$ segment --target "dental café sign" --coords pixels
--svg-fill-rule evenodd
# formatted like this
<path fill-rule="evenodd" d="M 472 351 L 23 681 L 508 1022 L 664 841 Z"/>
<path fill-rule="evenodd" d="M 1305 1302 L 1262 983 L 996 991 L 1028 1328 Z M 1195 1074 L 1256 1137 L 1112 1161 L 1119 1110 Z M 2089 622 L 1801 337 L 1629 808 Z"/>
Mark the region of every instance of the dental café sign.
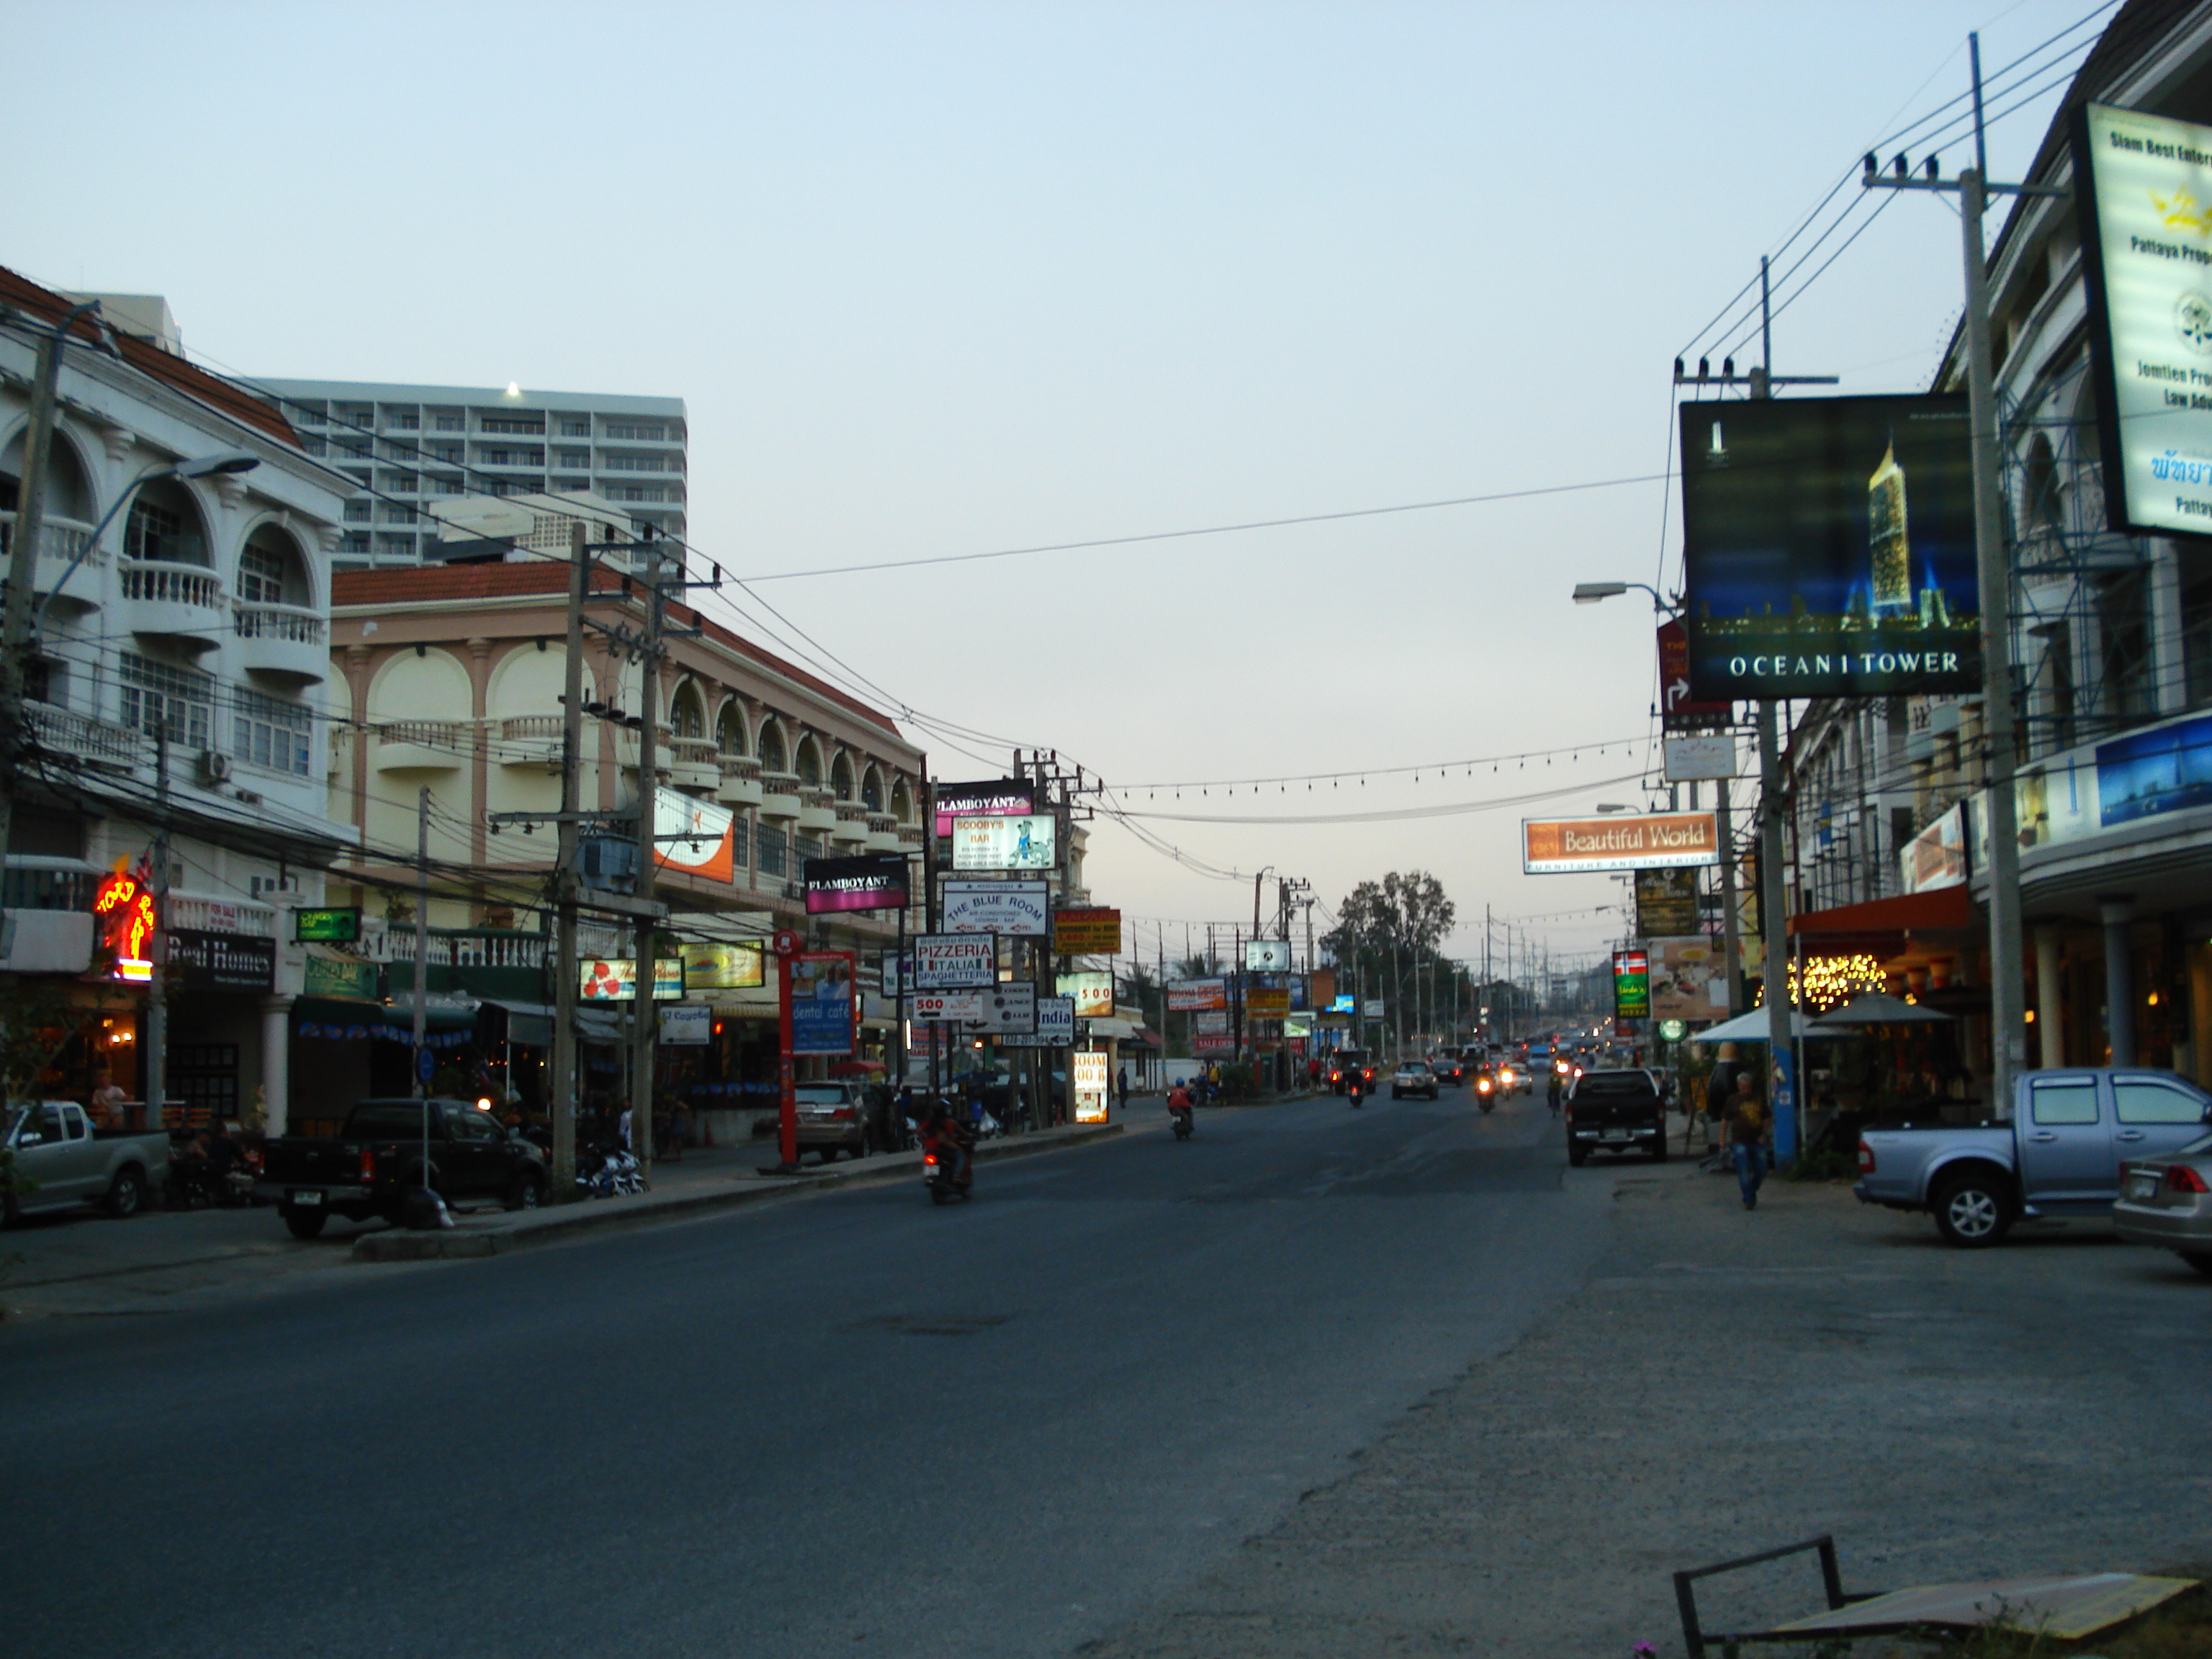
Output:
<path fill-rule="evenodd" d="M 1716 814 L 1710 812 L 1671 812 L 1641 816 L 1622 815 L 1571 820 L 1523 820 L 1524 873 L 1561 873 L 1711 866 L 1719 862 Z"/>

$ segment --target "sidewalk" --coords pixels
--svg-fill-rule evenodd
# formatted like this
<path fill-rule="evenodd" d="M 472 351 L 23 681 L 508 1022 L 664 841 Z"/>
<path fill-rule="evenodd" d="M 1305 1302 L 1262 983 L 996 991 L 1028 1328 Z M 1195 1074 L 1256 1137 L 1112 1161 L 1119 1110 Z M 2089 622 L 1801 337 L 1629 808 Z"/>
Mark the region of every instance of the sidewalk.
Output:
<path fill-rule="evenodd" d="M 681 1159 L 655 1163 L 648 1193 L 517 1212 L 485 1206 L 456 1211 L 453 1228 L 417 1232 L 369 1223 L 336 1222 L 322 1237 L 308 1242 L 290 1238 L 273 1207 L 180 1212 L 156 1210 L 119 1222 L 88 1207 L 35 1215 L 0 1234 L 0 1314 L 117 1312 L 184 1291 L 360 1263 L 480 1257 L 570 1238 L 596 1229 L 635 1227 L 813 1191 L 918 1180 L 920 1152 L 896 1152 L 825 1164 L 807 1162 L 796 1175 L 778 1173 L 775 1143 L 769 1139 L 740 1146 L 689 1150 Z M 1121 1134 L 1120 1122 L 1072 1126 L 984 1142 L 977 1150 L 979 1162 L 1042 1153 Z"/>

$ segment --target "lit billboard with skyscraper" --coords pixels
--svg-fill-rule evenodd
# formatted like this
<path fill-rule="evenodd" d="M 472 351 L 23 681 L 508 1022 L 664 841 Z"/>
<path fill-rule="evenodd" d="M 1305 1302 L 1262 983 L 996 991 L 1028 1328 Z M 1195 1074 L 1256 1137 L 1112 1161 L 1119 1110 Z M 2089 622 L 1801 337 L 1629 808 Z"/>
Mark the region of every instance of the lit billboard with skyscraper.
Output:
<path fill-rule="evenodd" d="M 1914 396 L 1697 402 L 1682 406 L 1683 503 L 1691 695 L 1699 700 L 1970 693 L 1980 688 L 1980 660 L 1968 410 L 1963 397 Z"/>

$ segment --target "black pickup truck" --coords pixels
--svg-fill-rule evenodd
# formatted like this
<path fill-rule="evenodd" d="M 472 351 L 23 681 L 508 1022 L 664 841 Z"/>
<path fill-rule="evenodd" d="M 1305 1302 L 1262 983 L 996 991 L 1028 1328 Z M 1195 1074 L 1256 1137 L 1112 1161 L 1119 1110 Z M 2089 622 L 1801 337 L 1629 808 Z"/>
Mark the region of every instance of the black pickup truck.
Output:
<path fill-rule="evenodd" d="M 332 1213 L 356 1221 L 376 1218 L 397 1221 L 407 1191 L 422 1185 L 426 1113 L 430 1186 L 444 1199 L 496 1198 L 511 1208 L 535 1208 L 546 1199 L 549 1176 L 540 1149 L 505 1129 L 489 1113 L 462 1100 L 400 1098 L 362 1100 L 351 1109 L 336 1138 L 282 1137 L 267 1144 L 257 1197 L 273 1204 L 295 1237 L 315 1238 Z"/>
<path fill-rule="evenodd" d="M 1658 1078 L 1645 1069 L 1588 1071 L 1575 1082 L 1565 1104 L 1569 1164 L 1581 1166 L 1592 1151 L 1644 1152 L 1656 1163 L 1667 1158 L 1665 1101 Z"/>

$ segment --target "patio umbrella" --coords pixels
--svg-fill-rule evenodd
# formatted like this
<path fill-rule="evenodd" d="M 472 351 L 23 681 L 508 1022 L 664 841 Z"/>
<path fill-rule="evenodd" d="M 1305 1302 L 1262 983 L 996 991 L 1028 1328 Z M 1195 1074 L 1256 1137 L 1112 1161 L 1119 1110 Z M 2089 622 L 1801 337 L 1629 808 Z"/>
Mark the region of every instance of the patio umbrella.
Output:
<path fill-rule="evenodd" d="M 1820 1034 L 1822 1028 L 1847 1029 L 1875 1025 L 1950 1023 L 1954 1016 L 1910 1003 L 1881 992 L 1863 993 L 1819 1018 L 1808 1030 L 1813 1034 Z"/>
<path fill-rule="evenodd" d="M 1763 1007 L 1691 1035 L 1686 1041 L 1701 1044 L 1735 1042 L 1765 1042 L 1769 1040 L 1768 1012 Z M 1792 1036 L 1797 1038 L 1822 1035 L 1805 1017 L 1793 1010 L 1790 1015 Z"/>

